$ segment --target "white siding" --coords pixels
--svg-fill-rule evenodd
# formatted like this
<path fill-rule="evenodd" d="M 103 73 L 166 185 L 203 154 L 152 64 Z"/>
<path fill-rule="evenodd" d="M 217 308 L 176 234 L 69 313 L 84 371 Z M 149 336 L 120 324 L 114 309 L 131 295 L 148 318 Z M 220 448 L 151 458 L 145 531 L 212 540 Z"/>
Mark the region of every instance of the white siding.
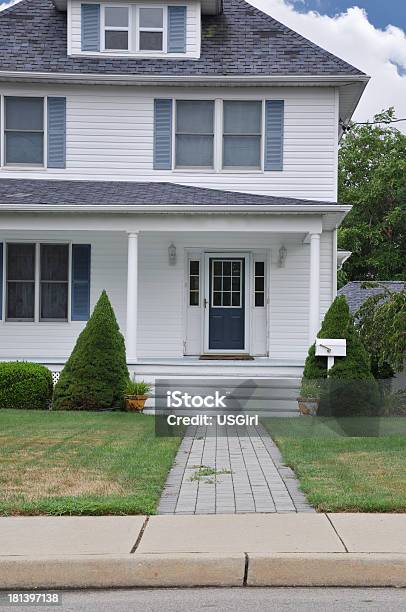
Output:
<path fill-rule="evenodd" d="M 106 289 L 113 306 L 121 328 L 125 330 L 125 304 L 126 288 L 127 238 L 125 234 L 107 232 L 103 233 L 79 232 L 74 233 L 52 232 L 48 231 L 43 233 L 15 232 L 0 233 L 0 240 L 25 240 L 29 241 L 52 240 L 91 244 L 91 308 L 93 308 L 102 290 Z M 82 322 L 58 323 L 49 322 L 33 323 L 4 322 L 0 323 L 0 359 L 65 359 L 69 356 L 78 335 L 86 324 Z"/>
<path fill-rule="evenodd" d="M 190 57 L 198 58 L 200 55 L 200 3 L 193 0 L 181 0 L 181 4 L 187 7 L 186 18 L 186 53 L 165 55 L 165 59 L 192 58 Z M 68 51 L 69 55 L 99 55 L 111 57 L 124 56 L 128 57 L 128 54 L 111 53 L 105 52 L 101 53 L 81 52 L 81 8 L 82 0 L 71 0 L 70 5 L 68 34 L 69 42 Z M 179 0 L 165 0 L 162 2 L 159 0 L 148 0 L 148 2 L 136 2 L 129 0 L 123 4 L 132 5 L 140 4 L 141 6 L 156 4 L 160 6 L 165 5 L 180 4 Z M 145 57 L 145 53 L 137 53 L 136 57 L 140 56 Z M 109 5 L 114 4 L 114 0 L 109 2 Z M 148 57 L 154 56 L 149 52 Z M 131 53 L 130 58 L 136 55 Z M 162 57 L 161 53 L 158 57 Z"/>
<path fill-rule="evenodd" d="M 257 251 L 261 249 L 270 255 L 271 263 L 269 272 L 270 292 L 270 311 L 269 337 L 270 357 L 277 359 L 304 360 L 307 351 L 309 286 L 309 244 L 303 244 L 301 236 L 286 235 L 229 233 L 201 234 L 174 233 L 139 234 L 139 279 L 138 354 L 140 358 L 164 358 L 181 357 L 184 351 L 183 342 L 185 338 L 185 253 L 189 248 L 218 250 Z M 0 240 L 62 240 L 92 244 L 91 277 L 91 307 L 95 304 L 102 290 L 106 289 L 114 307 L 121 329 L 125 332 L 127 260 L 127 238 L 124 233 L 62 232 L 18 232 L 0 232 Z M 83 323 L 17 323 L 1 322 L 0 327 L 0 359 L 33 359 L 62 360 L 68 357 Z M 321 249 L 321 309 L 323 315 L 331 301 L 332 232 L 322 234 Z M 177 264 L 171 267 L 168 262 L 168 246 L 172 241 L 177 247 Z M 287 249 L 286 267 L 279 268 L 277 264 L 279 247 L 284 244 Z M 254 336 L 259 333 L 254 328 Z"/>
<path fill-rule="evenodd" d="M 0 168 L 0 176 L 12 178 L 49 178 L 148 181 L 169 181 L 183 184 L 262 194 L 332 201 L 336 201 L 336 158 L 337 146 L 336 97 L 334 88 L 309 88 L 223 89 L 205 88 L 199 91 L 195 88 L 178 89 L 130 87 L 56 87 L 40 88 L 4 85 L 0 89 L 0 93 L 26 95 L 32 94 L 67 95 L 67 166 L 65 170 Z M 204 98 L 272 98 L 285 100 L 284 170 L 280 172 L 239 172 L 153 171 L 153 97 L 175 96 L 179 97 Z"/>

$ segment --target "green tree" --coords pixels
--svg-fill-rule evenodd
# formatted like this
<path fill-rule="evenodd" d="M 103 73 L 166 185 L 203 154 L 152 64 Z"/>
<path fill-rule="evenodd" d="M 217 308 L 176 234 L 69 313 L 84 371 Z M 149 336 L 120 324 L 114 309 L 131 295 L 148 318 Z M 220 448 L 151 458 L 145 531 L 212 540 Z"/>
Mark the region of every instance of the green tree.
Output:
<path fill-rule="evenodd" d="M 354 325 L 345 296 L 338 296 L 332 304 L 326 314 L 317 338 L 341 338 L 346 339 L 346 357 L 336 357 L 332 368 L 327 371 L 327 358 L 316 356 L 315 343 L 310 347 L 304 369 L 302 383 L 302 390 L 306 389 L 307 381 L 314 380 L 319 388 L 320 401 L 318 414 L 325 416 L 345 416 L 377 414 L 379 409 L 379 398 L 378 389 L 371 370 L 370 358 Z"/>
<path fill-rule="evenodd" d="M 376 377 L 381 378 L 390 377 L 394 372 L 403 370 L 406 354 L 406 290 L 395 292 L 382 285 L 366 282 L 365 286 L 379 287 L 381 290 L 378 294 L 368 297 L 356 314 L 357 328 L 364 344 L 371 355 L 374 373 Z"/>
<path fill-rule="evenodd" d="M 60 378 L 55 388 L 53 403 L 53 408 L 57 410 L 93 410 L 115 408 L 120 406 L 129 376 L 126 361 L 124 338 L 120 332 L 113 309 L 108 298 L 107 293 L 103 291 L 86 326 L 79 336 L 70 357 L 61 373 Z"/>
<path fill-rule="evenodd" d="M 346 217 L 339 231 L 338 240 L 339 248 L 352 251 L 352 255 L 343 267 L 342 280 L 404 280 L 406 276 L 406 136 L 396 129 L 384 124 L 394 119 L 394 110 L 392 108 L 374 117 L 380 124 L 353 125 L 343 138 L 339 153 L 339 201 L 353 205 L 353 209 Z"/>

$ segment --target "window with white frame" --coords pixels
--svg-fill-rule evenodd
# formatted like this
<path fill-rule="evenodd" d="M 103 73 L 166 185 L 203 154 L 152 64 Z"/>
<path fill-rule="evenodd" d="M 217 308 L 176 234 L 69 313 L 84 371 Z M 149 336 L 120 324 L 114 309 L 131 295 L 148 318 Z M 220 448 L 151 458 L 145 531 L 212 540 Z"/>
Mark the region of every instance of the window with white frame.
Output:
<path fill-rule="evenodd" d="M 4 99 L 4 160 L 6 165 L 38 165 L 40 166 L 44 164 L 44 98 L 40 97 L 26 97 L 6 96 Z"/>
<path fill-rule="evenodd" d="M 223 168 L 261 168 L 262 113 L 262 101 L 237 101 L 231 100 L 223 102 Z"/>
<path fill-rule="evenodd" d="M 130 10 L 129 6 L 104 6 L 104 50 L 120 51 L 118 50 L 129 51 L 129 37 L 130 29 L 129 25 L 130 15 Z"/>
<path fill-rule="evenodd" d="M 37 313 L 40 321 L 68 321 L 69 271 L 69 245 L 65 243 L 54 244 L 46 243 L 6 243 L 6 319 L 10 321 L 36 321 Z"/>
<path fill-rule="evenodd" d="M 213 168 L 214 160 L 214 101 L 178 100 L 176 104 L 176 122 L 175 145 L 175 166 L 178 168 L 195 167 L 200 168 Z"/>
<path fill-rule="evenodd" d="M 189 306 L 200 306 L 200 260 L 189 260 Z"/>
<path fill-rule="evenodd" d="M 150 7 L 138 7 L 138 20 L 137 18 L 138 29 L 137 36 L 138 40 L 137 49 L 140 51 L 165 51 L 165 30 L 164 25 L 165 21 L 164 16 L 165 11 L 163 7 Z"/>

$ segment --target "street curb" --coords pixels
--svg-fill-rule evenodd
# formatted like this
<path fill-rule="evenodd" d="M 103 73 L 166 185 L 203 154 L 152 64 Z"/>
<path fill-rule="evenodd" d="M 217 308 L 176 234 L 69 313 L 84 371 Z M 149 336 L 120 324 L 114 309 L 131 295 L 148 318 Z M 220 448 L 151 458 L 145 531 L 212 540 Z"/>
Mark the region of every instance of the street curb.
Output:
<path fill-rule="evenodd" d="M 0 557 L 0 589 L 63 588 L 168 587 L 189 587 L 282 586 L 356 586 L 360 587 L 377 586 L 406 587 L 406 554 L 344 553 L 317 553 L 231 554 L 188 553 L 184 554 L 137 554 L 121 556 L 78 556 L 34 558 L 24 557 Z"/>
<path fill-rule="evenodd" d="M 91 556 L 31 558 L 6 557 L 0 558 L 0 589 L 59 588 L 82 588 L 151 587 L 234 586 L 243 585 L 245 566 L 245 557 L 243 553 L 228 555 L 197 553 L 198 554 L 136 554 L 121 556 Z"/>
<path fill-rule="evenodd" d="M 285 554 L 249 554 L 247 586 L 279 586 L 326 587 L 330 586 L 341 587 L 406 587 L 406 554 L 362 553 L 319 553 L 309 554 L 287 553 Z"/>

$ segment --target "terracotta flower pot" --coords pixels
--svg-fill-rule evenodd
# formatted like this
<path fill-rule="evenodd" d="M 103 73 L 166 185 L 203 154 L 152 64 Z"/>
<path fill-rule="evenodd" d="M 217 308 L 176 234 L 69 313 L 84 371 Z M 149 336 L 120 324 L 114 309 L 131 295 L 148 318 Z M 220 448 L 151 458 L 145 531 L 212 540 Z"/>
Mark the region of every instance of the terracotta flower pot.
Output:
<path fill-rule="evenodd" d="M 126 411 L 135 411 L 142 412 L 144 408 L 146 400 L 148 399 L 148 395 L 125 395 L 126 407 Z"/>
<path fill-rule="evenodd" d="M 310 398 L 298 397 L 297 399 L 298 403 L 298 407 L 300 415 L 316 416 L 318 412 L 319 400 L 318 398 Z"/>

